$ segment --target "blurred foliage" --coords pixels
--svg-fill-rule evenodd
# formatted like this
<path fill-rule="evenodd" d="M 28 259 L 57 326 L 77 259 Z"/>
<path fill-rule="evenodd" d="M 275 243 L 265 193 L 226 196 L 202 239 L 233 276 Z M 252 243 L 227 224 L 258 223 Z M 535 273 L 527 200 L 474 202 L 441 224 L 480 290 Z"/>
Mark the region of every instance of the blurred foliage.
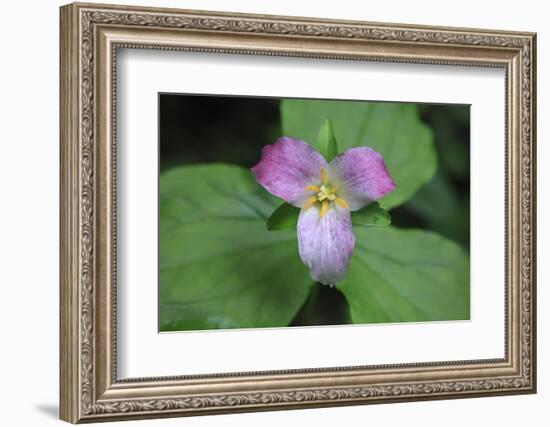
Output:
<path fill-rule="evenodd" d="M 187 164 L 216 163 L 232 164 L 250 167 L 258 161 L 258 154 L 263 146 L 271 143 L 280 136 L 279 107 L 279 100 L 263 98 L 247 98 L 171 95 L 162 93 L 159 98 L 160 152 L 160 164 L 161 172 L 168 168 Z"/>
<path fill-rule="evenodd" d="M 280 104 L 276 99 L 172 95 L 162 94 L 160 100 L 160 330 L 175 330 L 402 321 L 464 319 L 469 317 L 469 262 L 466 254 L 469 248 L 469 106 L 286 100 Z M 382 153 L 399 190 L 381 201 L 382 206 L 391 208 L 392 227 L 355 227 L 357 244 L 345 282 L 333 288 L 313 283 L 298 257 L 295 230 L 288 230 L 290 210 L 279 211 L 273 231 L 267 231 L 266 221 L 281 203 L 256 184 L 249 170 L 228 164 L 250 167 L 259 160 L 262 147 L 284 134 L 301 138 L 313 145 L 324 139 L 318 137 L 319 129 L 327 118 L 332 121 L 340 152 L 354 145 L 369 145 Z M 283 133 L 279 119 L 279 106 L 281 110 Z"/>
<path fill-rule="evenodd" d="M 428 184 L 423 187 L 407 202 L 399 216 L 393 211 L 394 223 L 404 226 L 410 226 L 412 217 L 416 217 L 421 227 L 433 230 L 459 243 L 469 252 L 470 235 L 470 135 L 469 106 L 423 105 L 420 109 L 424 121 L 433 129 L 435 146 L 438 154 L 439 166 L 436 174 Z"/>

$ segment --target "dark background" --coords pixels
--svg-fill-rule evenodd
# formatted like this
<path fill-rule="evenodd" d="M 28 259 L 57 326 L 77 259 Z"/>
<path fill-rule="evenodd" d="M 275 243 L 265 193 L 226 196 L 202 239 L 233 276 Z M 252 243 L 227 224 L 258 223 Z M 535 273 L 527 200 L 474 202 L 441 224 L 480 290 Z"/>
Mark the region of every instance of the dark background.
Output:
<path fill-rule="evenodd" d="M 259 161 L 262 147 L 275 141 L 281 134 L 279 111 L 279 99 L 255 97 L 236 97 L 169 94 L 159 94 L 159 132 L 160 172 L 175 166 L 202 163 L 226 163 L 239 165 L 249 168 Z M 469 180 L 470 170 L 470 107 L 465 105 L 417 104 L 419 116 L 432 129 L 438 158 L 438 169 L 432 180 L 423 187 L 403 205 L 391 210 L 392 226 L 404 228 L 412 227 L 432 230 L 457 242 L 469 252 L 470 238 L 469 230 L 470 202 Z M 348 323 L 347 302 L 337 289 L 319 285 L 314 287 L 308 299 L 291 325 L 322 325 Z"/>

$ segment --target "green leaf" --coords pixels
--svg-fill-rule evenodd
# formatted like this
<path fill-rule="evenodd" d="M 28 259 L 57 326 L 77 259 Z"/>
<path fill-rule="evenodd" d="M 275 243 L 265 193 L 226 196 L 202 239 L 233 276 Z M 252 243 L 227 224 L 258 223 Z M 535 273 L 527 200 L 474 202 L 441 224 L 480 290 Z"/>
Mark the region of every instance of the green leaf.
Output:
<path fill-rule="evenodd" d="M 308 270 L 301 262 L 298 254 L 295 230 L 282 230 L 276 233 L 266 230 L 266 220 L 280 203 L 257 184 L 249 171 L 240 167 L 224 165 L 199 165 L 175 168 L 163 173 L 160 178 L 160 260 L 160 331 L 226 328 L 279 327 L 288 325 L 305 301 L 312 283 Z"/>
<path fill-rule="evenodd" d="M 396 184 L 397 189 L 380 200 L 381 206 L 387 209 L 400 205 L 410 198 L 416 191 L 434 175 L 438 163 L 433 145 L 431 130 L 420 120 L 416 105 L 401 103 L 377 103 L 357 101 L 339 101 L 286 99 L 281 102 L 281 111 L 282 127 L 284 135 L 302 139 L 321 151 L 317 141 L 317 131 L 326 119 L 332 122 L 340 152 L 356 146 L 369 146 L 382 154 L 389 172 Z"/>
<path fill-rule="evenodd" d="M 316 146 L 319 151 L 325 158 L 329 163 L 338 153 L 338 146 L 337 141 L 335 137 L 332 122 L 329 120 L 325 120 L 322 125 L 319 131 L 317 139 L 317 144 Z"/>
<path fill-rule="evenodd" d="M 365 226 L 386 226 L 391 224 L 391 218 L 389 213 L 384 209 L 380 207 L 378 202 L 372 202 L 360 210 L 351 213 L 352 221 L 352 225 Z"/>
<path fill-rule="evenodd" d="M 356 228 L 356 246 L 345 281 L 336 285 L 346 297 L 350 305 L 351 315 L 354 323 L 397 322 L 450 320 L 464 320 L 470 318 L 469 303 L 469 258 L 458 245 L 433 233 L 419 230 L 402 230 L 391 227 L 379 228 Z"/>
<path fill-rule="evenodd" d="M 296 230 L 297 223 L 299 214 L 299 209 L 287 203 L 283 203 L 270 216 L 267 221 L 267 229 L 271 231 L 278 230 Z"/>
<path fill-rule="evenodd" d="M 370 204 L 359 210 L 351 213 L 352 221 L 353 225 L 362 226 L 386 226 L 391 224 L 391 217 L 388 211 L 380 207 L 378 202 L 371 202 Z M 297 208 L 287 203 L 282 203 L 271 215 L 267 221 L 267 229 L 271 231 L 280 230 L 296 230 L 300 210 Z"/>

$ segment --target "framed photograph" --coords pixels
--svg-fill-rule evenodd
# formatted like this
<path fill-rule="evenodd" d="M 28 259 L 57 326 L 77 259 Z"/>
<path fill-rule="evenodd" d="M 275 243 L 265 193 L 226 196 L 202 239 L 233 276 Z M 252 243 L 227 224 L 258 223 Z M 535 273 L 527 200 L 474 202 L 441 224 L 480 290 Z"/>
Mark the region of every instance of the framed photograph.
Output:
<path fill-rule="evenodd" d="M 61 216 L 60 351 L 61 419 L 74 423 L 85 422 L 528 393 L 536 391 L 535 278 L 536 193 L 535 170 L 535 33 L 451 28 L 74 3 L 61 8 Z"/>

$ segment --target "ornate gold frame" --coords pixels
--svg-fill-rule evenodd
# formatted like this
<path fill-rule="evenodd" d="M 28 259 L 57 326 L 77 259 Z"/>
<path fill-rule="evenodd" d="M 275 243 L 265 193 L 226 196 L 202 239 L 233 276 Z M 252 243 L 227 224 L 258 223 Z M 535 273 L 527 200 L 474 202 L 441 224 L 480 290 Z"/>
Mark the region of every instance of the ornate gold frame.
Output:
<path fill-rule="evenodd" d="M 536 392 L 535 299 L 535 33 L 526 33 L 298 18 L 90 4 L 73 4 L 61 7 L 61 224 L 60 342 L 61 419 L 74 423 L 95 421 L 358 404 Z M 506 177 L 506 260 L 505 355 L 503 359 L 286 371 L 166 378 L 119 380 L 116 375 L 116 300 L 115 159 L 114 155 L 116 54 L 118 47 L 144 48 L 340 59 L 500 67 L 506 70 Z"/>

